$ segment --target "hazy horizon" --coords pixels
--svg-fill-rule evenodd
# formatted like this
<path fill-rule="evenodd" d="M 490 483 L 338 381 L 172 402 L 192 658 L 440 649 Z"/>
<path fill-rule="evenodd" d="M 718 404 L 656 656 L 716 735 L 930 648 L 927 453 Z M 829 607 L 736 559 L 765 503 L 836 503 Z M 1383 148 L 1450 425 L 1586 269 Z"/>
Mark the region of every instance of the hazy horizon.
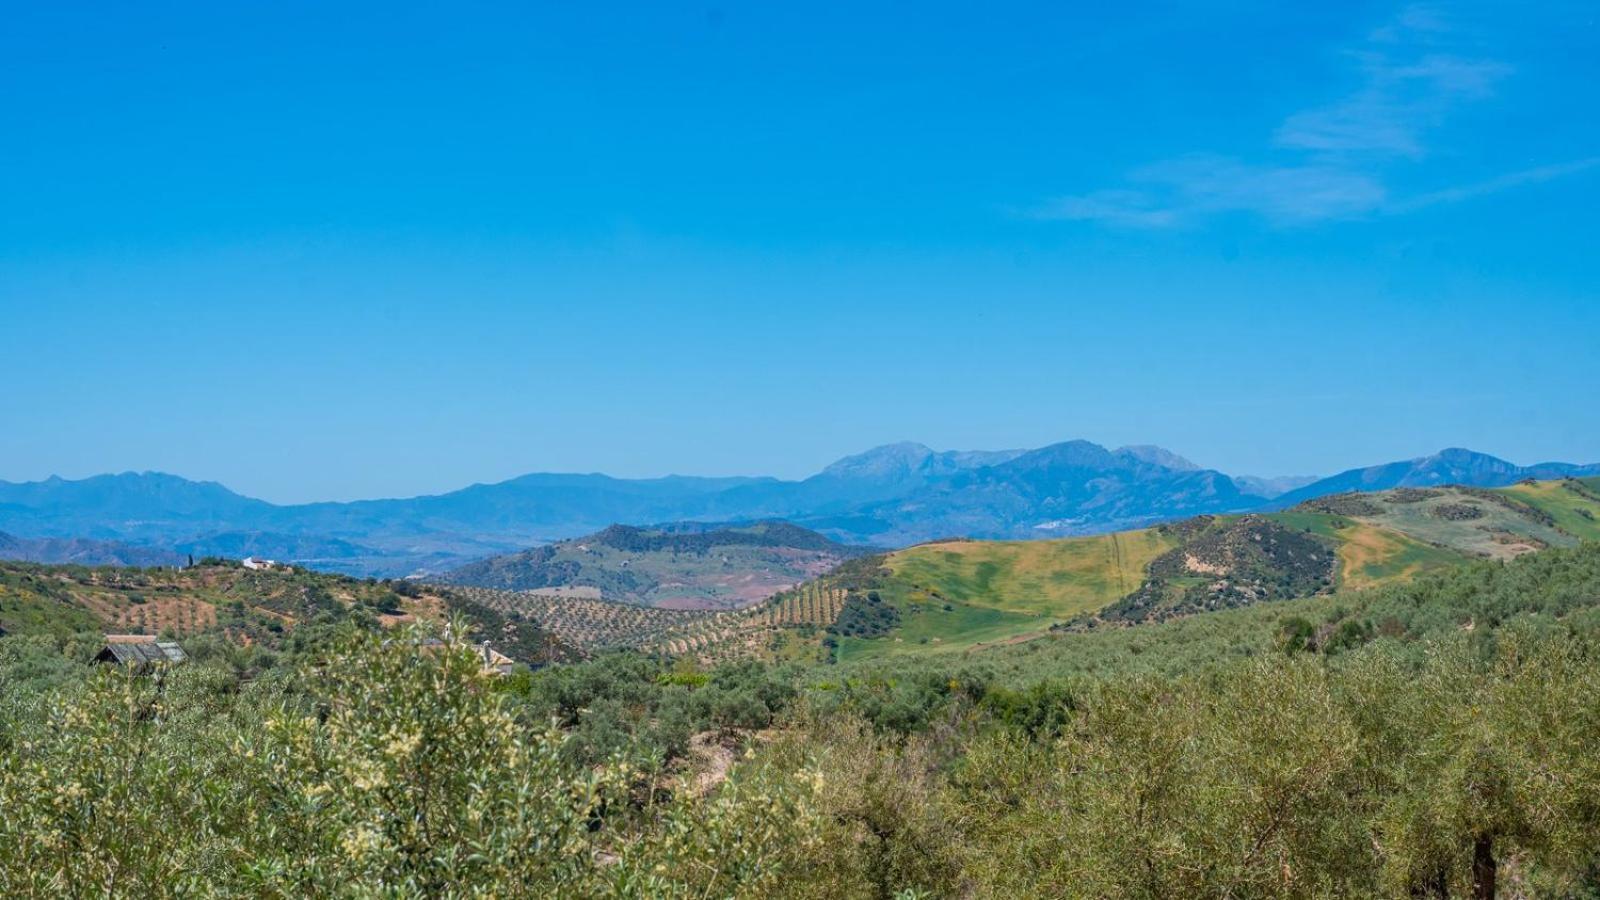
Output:
<path fill-rule="evenodd" d="M 185 473 L 157 469 L 117 468 L 71 476 L 53 472 L 37 478 L 0 478 L 4 482 L 34 482 L 57 478 L 74 481 L 101 475 L 142 474 L 167 474 L 198 482 L 216 482 L 241 495 L 281 505 L 362 500 L 397 499 L 447 493 L 477 484 L 493 484 L 532 474 L 603 475 L 621 479 L 654 479 L 674 477 L 724 477 L 775 478 L 787 481 L 799 481 L 816 474 L 835 461 L 886 445 L 874 445 L 830 459 L 811 470 L 793 475 L 780 475 L 769 472 L 664 472 L 627 475 L 596 470 L 566 470 L 532 469 L 494 478 L 483 478 L 431 490 L 378 495 L 281 499 L 253 493 L 221 479 L 200 477 Z M 1230 470 L 1195 460 L 1175 448 L 1146 444 L 1174 452 L 1204 469 L 1219 471 L 1232 477 L 1283 478 L 1324 478 L 1344 471 L 1375 465 L 1424 458 L 1454 446 L 1442 446 L 1430 451 L 1385 459 L 1357 462 L 1320 472 L 1262 472 Z M 1529 466 L 1545 463 L 1591 464 L 1600 460 L 1586 457 L 1519 459 L 1472 447 L 1464 448 L 1497 457 L 1518 465 Z M 1038 449 L 1038 447 L 929 447 L 936 452 L 1017 449 Z M 1108 444 L 1092 441 L 1113 450 L 1138 444 Z M 925 443 L 917 441 L 900 441 L 888 443 Z M 1063 442 L 1054 441 L 1040 446 Z"/>

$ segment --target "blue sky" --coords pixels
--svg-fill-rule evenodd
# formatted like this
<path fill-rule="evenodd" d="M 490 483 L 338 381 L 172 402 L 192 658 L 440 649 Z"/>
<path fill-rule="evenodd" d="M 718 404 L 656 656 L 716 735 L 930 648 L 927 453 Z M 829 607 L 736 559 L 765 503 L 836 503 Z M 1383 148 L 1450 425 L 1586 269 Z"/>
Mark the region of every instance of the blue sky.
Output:
<path fill-rule="evenodd" d="M 800 476 L 870 444 L 913 438 L 941 448 L 1033 446 L 1080 436 L 1108 444 L 1159 443 L 1226 472 L 1322 473 L 1462 444 L 1518 460 L 1600 460 L 1600 230 L 1600 30 L 1593 5 L 1158 3 L 1128 7 L 1002 4 L 318 4 L 32 4 L 9 7 L 0 37 L 0 311 L 7 382 L 0 396 L 0 479 L 159 468 L 279 501 L 415 494 L 537 470 Z"/>

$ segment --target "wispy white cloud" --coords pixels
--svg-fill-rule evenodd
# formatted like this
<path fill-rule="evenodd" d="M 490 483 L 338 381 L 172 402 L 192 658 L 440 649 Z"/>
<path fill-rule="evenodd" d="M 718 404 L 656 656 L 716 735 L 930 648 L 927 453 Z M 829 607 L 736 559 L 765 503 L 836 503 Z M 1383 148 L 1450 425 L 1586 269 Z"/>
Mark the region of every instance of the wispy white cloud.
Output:
<path fill-rule="evenodd" d="M 1155 200 L 1143 192 L 1130 190 L 1102 190 L 1079 196 L 1062 197 L 1028 213 L 1029 217 L 1053 220 L 1085 220 L 1100 221 L 1123 226 L 1146 227 L 1161 227 L 1177 223 L 1178 217 L 1174 210 L 1152 208 Z"/>
<path fill-rule="evenodd" d="M 1365 77 L 1362 89 L 1330 106 L 1302 111 L 1287 118 L 1274 137 L 1277 146 L 1316 152 L 1421 158 L 1425 152 L 1422 138 L 1425 132 L 1441 123 L 1448 110 L 1465 101 L 1483 98 L 1491 94 L 1494 83 L 1510 72 L 1509 67 L 1496 61 L 1464 59 L 1446 55 L 1429 55 L 1409 63 L 1396 63 L 1389 55 L 1370 51 L 1358 54 Z"/>
<path fill-rule="evenodd" d="M 1174 201 L 1173 208 L 1182 210 L 1185 215 L 1251 211 L 1279 223 L 1289 224 L 1362 214 L 1386 201 L 1384 185 L 1368 175 L 1334 164 L 1312 161 L 1304 164 L 1271 166 L 1251 165 L 1224 157 L 1194 156 L 1156 164 L 1133 173 L 1133 179 L 1149 184 Z"/>
<path fill-rule="evenodd" d="M 1600 157 L 1592 157 L 1572 162 L 1536 167 L 1505 174 L 1491 179 L 1414 196 L 1388 205 L 1385 211 L 1395 213 L 1403 213 L 1431 206 L 1475 198 L 1526 185 L 1544 182 L 1594 169 L 1600 166 Z"/>
<path fill-rule="evenodd" d="M 1502 61 L 1454 53 L 1448 19 L 1436 6 L 1408 6 L 1349 53 L 1358 83 L 1350 93 L 1332 102 L 1292 113 L 1279 125 L 1263 153 L 1271 162 L 1198 154 L 1158 162 L 1130 172 L 1124 185 L 1056 199 L 1032 211 L 1035 218 L 1092 221 L 1129 228 L 1165 228 L 1219 213 L 1250 213 L 1280 225 L 1303 225 L 1321 221 L 1406 212 L 1426 206 L 1457 201 L 1581 171 L 1595 165 L 1593 160 L 1543 167 L 1409 199 L 1393 197 L 1384 175 L 1396 161 L 1417 161 L 1428 155 L 1427 138 L 1457 106 L 1489 97 L 1512 69 Z"/>

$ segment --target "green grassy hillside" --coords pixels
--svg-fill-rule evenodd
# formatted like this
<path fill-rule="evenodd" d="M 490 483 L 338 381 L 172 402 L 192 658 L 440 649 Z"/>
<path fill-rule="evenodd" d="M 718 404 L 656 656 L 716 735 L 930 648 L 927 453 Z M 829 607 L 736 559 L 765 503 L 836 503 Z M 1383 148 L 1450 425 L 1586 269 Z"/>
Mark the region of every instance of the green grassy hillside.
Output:
<path fill-rule="evenodd" d="M 851 563 L 815 582 L 815 589 L 844 600 L 821 609 L 831 612 L 857 599 L 882 605 L 882 615 L 839 619 L 808 617 L 803 622 L 823 630 L 807 639 L 819 641 L 835 660 L 847 662 L 937 654 L 1027 642 L 1056 628 L 1152 622 L 1263 602 L 1402 584 L 1479 559 L 1506 560 L 1551 547 L 1569 547 L 1600 536 L 1600 494 L 1585 483 L 1569 480 L 1525 483 L 1499 490 L 1455 487 L 1395 490 L 1325 497 L 1270 515 L 1205 517 L 1115 535 L 1043 541 L 951 541 L 922 545 Z M 739 630 L 747 647 L 763 643 L 751 638 L 754 624 Z"/>
<path fill-rule="evenodd" d="M 974 653 L 802 668 L 745 662 L 705 669 L 689 661 L 624 653 L 492 679 L 466 646 L 440 647 L 355 627 L 286 649 L 269 674 L 241 670 L 214 653 L 148 678 L 77 662 L 41 638 L 0 640 L 0 896 L 267 895 L 778 897 L 1593 897 L 1600 888 L 1600 542 L 1463 565 L 1385 588 L 1210 611 L 1139 627 L 1097 628 Z M 1304 548 L 1267 519 L 1190 522 L 1183 543 L 1150 562 L 1156 576 L 1175 550 L 1208 566 L 1232 557 L 1248 568 Z M 844 601 L 870 632 L 886 599 L 866 591 Z M 857 590 L 882 561 L 835 576 Z M 807 595 L 808 616 L 837 598 Z"/>
<path fill-rule="evenodd" d="M 1054 616 L 1098 609 L 1137 587 L 1152 560 L 1177 545 L 1176 537 L 1161 529 L 1145 529 L 1099 536 L 1047 541 L 962 541 L 921 545 L 890 555 L 887 563 L 894 577 L 935 598 L 977 604 L 1009 612 Z"/>
<path fill-rule="evenodd" d="M 1122 677 L 1132 674 L 1183 674 L 1234 660 L 1305 651 L 1335 654 L 1372 642 L 1414 645 L 1449 636 L 1476 636 L 1488 641 L 1495 628 L 1517 617 L 1529 617 L 1545 626 L 1600 633 L 1600 542 L 1588 542 L 1578 547 L 1526 555 L 1507 565 L 1475 560 L 1410 581 L 1395 582 L 1374 590 L 1355 590 L 1224 610 L 1135 627 L 1053 632 L 1034 640 L 993 647 L 964 657 L 991 677 L 1014 687 L 1041 679 L 1073 677 Z M 857 657 L 859 665 L 817 676 L 830 681 L 872 675 L 910 679 L 924 666 L 948 666 L 944 660 L 898 660 L 891 668 L 869 657 Z M 1295 641 L 1299 628 L 1309 625 L 1309 638 Z"/>
<path fill-rule="evenodd" d="M 1600 540 L 1600 478 L 1529 482 L 1502 489 L 1498 492 L 1536 508 L 1549 515 L 1558 529 L 1567 534 L 1586 540 Z"/>

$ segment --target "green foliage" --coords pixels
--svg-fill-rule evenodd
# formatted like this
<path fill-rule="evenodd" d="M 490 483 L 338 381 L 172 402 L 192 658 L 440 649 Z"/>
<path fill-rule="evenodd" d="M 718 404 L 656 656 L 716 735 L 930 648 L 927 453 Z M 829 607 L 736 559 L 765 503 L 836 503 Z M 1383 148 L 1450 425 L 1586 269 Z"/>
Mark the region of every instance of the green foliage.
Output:
<path fill-rule="evenodd" d="M 1142 586 L 1098 612 L 1098 619 L 1129 622 L 1156 621 L 1172 617 L 1275 600 L 1312 595 L 1333 585 L 1335 554 L 1328 541 L 1312 532 L 1298 530 L 1262 516 L 1246 516 L 1235 519 L 1214 519 L 1205 517 L 1169 527 L 1181 536 L 1182 544 L 1151 561 Z"/>
<path fill-rule="evenodd" d="M 773 668 L 756 661 L 738 662 L 703 673 L 690 664 L 618 651 L 581 664 L 553 667 L 536 673 L 515 697 L 519 713 L 525 722 L 555 721 L 571 733 L 564 751 L 574 761 L 593 764 L 621 752 L 656 766 L 684 757 L 692 734 L 713 730 L 728 732 L 772 727 L 798 696 L 796 671 L 791 668 Z"/>
<path fill-rule="evenodd" d="M 826 630 L 831 634 L 863 638 L 879 637 L 888 633 L 900 620 L 900 613 L 892 604 L 884 602 L 878 591 L 870 591 L 866 595 L 854 593 L 848 595 L 834 623 Z"/>
<path fill-rule="evenodd" d="M 80 671 L 58 687 L 6 693 L 0 712 L 0 894 L 65 896 L 206 895 L 286 896 L 597 895 L 652 896 L 757 895 L 775 887 L 815 847 L 812 782 L 803 770 L 738 772 L 713 796 L 682 795 L 663 804 L 629 802 L 641 774 L 629 761 L 614 756 L 598 765 L 573 763 L 564 749 L 570 738 L 548 724 L 529 728 L 463 643 L 430 648 L 413 634 L 391 639 L 351 631 L 342 642 L 283 677 L 241 686 L 223 669 L 195 664 L 139 676 L 111 667 Z M 38 648 L 8 646 L 1 660 L 9 670 Z"/>
<path fill-rule="evenodd" d="M 153 896 L 1152 897 L 1594 896 L 1600 880 L 1600 544 L 1469 566 L 1402 586 L 1201 614 L 1162 624 L 1093 629 L 978 653 L 802 669 L 747 662 L 710 667 L 625 651 L 495 679 L 460 640 L 432 644 L 421 631 L 381 631 L 360 617 L 302 625 L 270 652 L 196 642 L 193 664 L 141 674 L 84 664 L 87 647 L 71 636 L 19 635 L 0 642 L 0 896 Z"/>

